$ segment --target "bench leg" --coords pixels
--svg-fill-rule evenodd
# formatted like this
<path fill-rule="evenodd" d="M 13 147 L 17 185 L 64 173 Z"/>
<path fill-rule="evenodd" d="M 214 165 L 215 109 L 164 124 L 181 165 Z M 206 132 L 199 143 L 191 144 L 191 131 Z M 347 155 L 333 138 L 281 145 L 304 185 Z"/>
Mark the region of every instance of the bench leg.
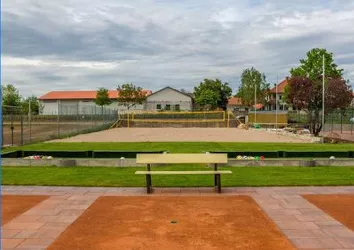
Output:
<path fill-rule="evenodd" d="M 146 174 L 146 178 L 147 192 L 148 194 L 151 193 L 152 189 L 151 184 L 151 176 L 149 173 L 147 176 Z"/>
<path fill-rule="evenodd" d="M 220 174 L 216 174 L 215 176 L 217 185 L 217 192 L 220 193 L 221 193 L 221 178 Z"/>
<path fill-rule="evenodd" d="M 215 174 L 214 177 L 214 187 L 217 187 L 217 178 Z M 217 171 L 217 164 L 214 164 L 214 171 Z"/>

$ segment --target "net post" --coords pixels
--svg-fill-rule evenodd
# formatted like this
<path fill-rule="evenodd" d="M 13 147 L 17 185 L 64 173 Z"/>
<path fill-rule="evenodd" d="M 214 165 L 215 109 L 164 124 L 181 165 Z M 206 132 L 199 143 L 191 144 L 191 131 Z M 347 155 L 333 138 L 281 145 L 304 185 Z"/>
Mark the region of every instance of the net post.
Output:
<path fill-rule="evenodd" d="M 228 111 L 228 115 L 227 128 L 231 127 L 230 126 L 230 111 Z"/>

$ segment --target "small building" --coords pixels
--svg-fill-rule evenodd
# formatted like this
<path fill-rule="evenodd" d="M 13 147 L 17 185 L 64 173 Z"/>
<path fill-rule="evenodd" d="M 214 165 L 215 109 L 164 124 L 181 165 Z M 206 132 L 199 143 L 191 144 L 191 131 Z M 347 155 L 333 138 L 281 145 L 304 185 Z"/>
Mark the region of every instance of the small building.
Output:
<path fill-rule="evenodd" d="M 244 111 L 246 107 L 243 103 L 242 105 L 242 99 L 238 97 L 232 97 L 228 99 L 227 110 L 230 111 Z"/>
<path fill-rule="evenodd" d="M 276 108 L 279 110 L 286 110 L 288 109 L 288 105 L 283 101 L 283 98 L 285 91 L 286 86 L 288 85 L 289 79 L 287 76 L 286 79 L 285 79 L 271 89 L 270 90 L 268 95 L 266 98 L 267 104 L 265 108 L 269 111 L 276 110 Z"/>
<path fill-rule="evenodd" d="M 97 91 L 93 90 L 89 90 L 87 91 L 52 91 L 40 97 L 39 99 L 43 105 L 43 115 L 55 115 L 59 114 L 64 115 L 84 115 L 101 114 L 102 108 L 94 103 Z M 107 112 L 127 110 L 126 106 L 119 105 L 117 100 L 119 93 L 117 90 L 109 90 L 108 95 L 112 102 L 110 105 L 106 105 L 103 110 Z M 145 107 L 142 103 L 141 105 L 135 105 L 129 109 L 131 110 L 141 110 Z M 151 94 L 151 91 L 145 89 L 146 95 Z"/>
<path fill-rule="evenodd" d="M 162 89 L 155 92 L 148 96 L 145 105 L 145 109 L 151 111 L 191 111 L 193 108 L 193 100 L 192 96 L 170 87 L 166 87 Z"/>

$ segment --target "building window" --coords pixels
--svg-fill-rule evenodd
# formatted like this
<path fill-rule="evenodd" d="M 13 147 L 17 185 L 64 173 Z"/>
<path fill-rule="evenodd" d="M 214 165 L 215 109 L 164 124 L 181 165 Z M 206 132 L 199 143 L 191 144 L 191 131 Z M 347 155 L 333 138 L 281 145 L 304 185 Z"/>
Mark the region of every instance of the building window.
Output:
<path fill-rule="evenodd" d="M 166 104 L 165 109 L 167 110 L 171 110 L 171 105 L 170 104 Z"/>
<path fill-rule="evenodd" d="M 175 110 L 178 111 L 180 111 L 180 104 L 176 104 L 175 106 Z"/>
<path fill-rule="evenodd" d="M 161 104 L 157 104 L 156 107 L 157 110 L 161 110 Z"/>

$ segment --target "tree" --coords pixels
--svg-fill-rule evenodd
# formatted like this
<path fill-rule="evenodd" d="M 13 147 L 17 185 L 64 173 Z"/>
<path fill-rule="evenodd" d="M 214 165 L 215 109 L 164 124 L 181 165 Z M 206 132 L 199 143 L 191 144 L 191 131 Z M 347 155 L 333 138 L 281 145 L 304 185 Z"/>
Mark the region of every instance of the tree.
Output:
<path fill-rule="evenodd" d="M 31 114 L 37 115 L 42 113 L 43 111 L 44 106 L 43 105 L 38 99 L 36 96 L 32 96 L 27 98 L 21 103 L 23 113 L 26 114 L 30 113 L 29 112 L 29 103 L 31 106 Z"/>
<path fill-rule="evenodd" d="M 325 94 L 324 98 L 325 102 L 325 115 L 334 110 L 339 109 L 343 110 L 349 106 L 352 100 L 352 92 L 351 88 L 343 78 L 342 75 L 342 69 L 338 69 L 336 64 L 333 63 L 333 57 L 332 53 L 328 53 L 325 49 L 313 49 L 307 53 L 307 59 L 300 60 L 301 65 L 297 68 L 290 70 L 291 76 L 286 92 L 286 98 L 288 103 L 293 105 L 297 110 L 303 110 L 307 113 L 310 130 L 317 137 L 322 129 L 322 121 L 321 117 L 322 105 L 322 95 L 323 87 L 322 83 L 323 71 L 320 67 L 323 62 L 322 55 L 325 55 L 326 60 L 328 60 L 325 64 Z"/>
<path fill-rule="evenodd" d="M 120 86 L 118 86 L 117 90 L 119 91 L 118 98 L 118 102 L 124 106 L 126 106 L 128 110 L 133 106 L 137 104 L 142 104 L 146 100 L 147 94 L 141 87 L 136 86 L 131 83 L 129 84 L 124 84 Z"/>
<path fill-rule="evenodd" d="M 196 103 L 201 106 L 208 106 L 212 109 L 221 108 L 226 111 L 227 104 L 230 96 L 231 98 L 232 90 L 227 82 L 223 83 L 218 79 L 213 80 L 211 79 L 204 79 L 204 81 L 199 84 L 199 86 L 194 88 L 194 94 Z"/>
<path fill-rule="evenodd" d="M 323 73 L 323 54 L 325 57 L 325 73 L 326 77 L 335 78 L 341 78 L 343 74 L 343 69 L 338 69 L 338 66 L 334 63 L 333 54 L 324 49 L 319 48 L 315 48 L 311 50 L 306 53 L 307 59 L 300 59 L 300 66 L 296 68 L 292 68 L 290 71 L 292 77 L 297 76 L 306 77 L 312 80 L 317 80 Z"/>
<path fill-rule="evenodd" d="M 19 92 L 13 85 L 9 84 L 8 85 L 2 86 L 2 105 L 16 107 L 20 106 L 21 102 L 21 96 Z"/>
<path fill-rule="evenodd" d="M 99 106 L 101 106 L 102 113 L 103 115 L 103 107 L 112 103 L 112 101 L 109 97 L 109 91 L 107 89 L 103 88 L 99 88 L 96 94 L 95 104 Z"/>
<path fill-rule="evenodd" d="M 263 74 L 253 67 L 252 68 L 244 70 L 241 76 L 241 85 L 238 90 L 237 97 L 241 97 L 243 104 L 249 107 L 253 105 L 255 105 L 255 87 L 256 89 L 256 98 L 258 103 L 265 103 L 265 98 L 269 89 L 269 85 L 266 81 L 266 78 L 264 74 Z"/>

